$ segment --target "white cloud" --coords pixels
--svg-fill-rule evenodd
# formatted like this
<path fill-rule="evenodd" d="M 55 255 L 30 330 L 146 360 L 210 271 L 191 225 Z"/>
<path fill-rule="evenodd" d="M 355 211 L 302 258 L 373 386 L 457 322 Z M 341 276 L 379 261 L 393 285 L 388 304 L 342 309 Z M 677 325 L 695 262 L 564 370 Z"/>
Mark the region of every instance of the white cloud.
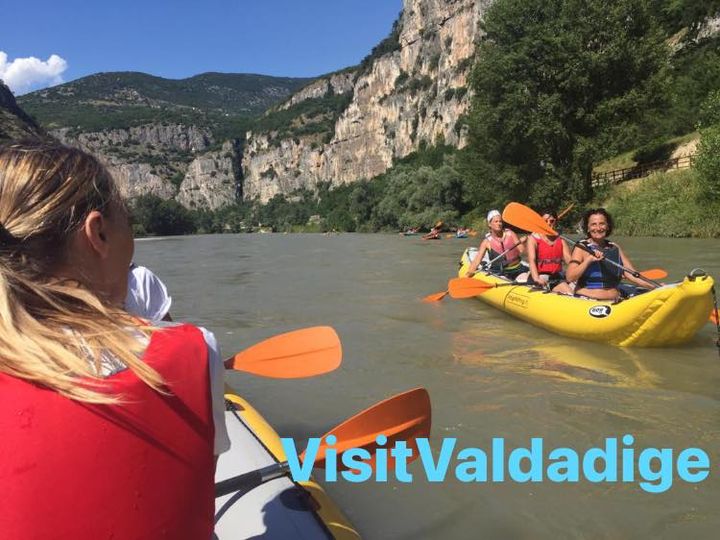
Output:
<path fill-rule="evenodd" d="M 18 58 L 8 63 L 8 55 L 0 50 L 0 77 L 11 90 L 17 95 L 41 88 L 63 83 L 62 75 L 68 66 L 66 60 L 53 53 L 45 62 L 35 57 Z"/>

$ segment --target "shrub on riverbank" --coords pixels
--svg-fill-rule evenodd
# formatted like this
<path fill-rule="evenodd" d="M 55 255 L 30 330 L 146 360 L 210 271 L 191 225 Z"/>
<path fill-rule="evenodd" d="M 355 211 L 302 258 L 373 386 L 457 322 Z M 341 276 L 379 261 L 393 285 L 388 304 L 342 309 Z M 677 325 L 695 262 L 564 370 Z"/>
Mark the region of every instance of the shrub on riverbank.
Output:
<path fill-rule="evenodd" d="M 616 225 L 615 232 L 619 235 L 679 237 L 720 237 L 720 204 L 711 201 L 706 197 L 698 173 L 693 168 L 688 170 L 657 174 L 642 180 L 615 186 L 603 203 L 615 219 Z"/>

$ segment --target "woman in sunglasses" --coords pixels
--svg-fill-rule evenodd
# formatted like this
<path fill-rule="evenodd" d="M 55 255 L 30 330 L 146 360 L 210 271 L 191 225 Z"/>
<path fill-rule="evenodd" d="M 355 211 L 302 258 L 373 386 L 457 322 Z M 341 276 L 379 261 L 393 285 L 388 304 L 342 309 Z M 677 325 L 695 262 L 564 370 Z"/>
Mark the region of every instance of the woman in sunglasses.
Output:
<path fill-rule="evenodd" d="M 565 281 L 563 270 L 563 262 L 567 264 L 571 261 L 570 250 L 564 240 L 556 236 L 552 237 L 534 233 L 528 238 L 527 247 L 527 253 L 529 269 L 530 270 L 527 283 L 549 288 L 555 292 L 564 293 L 570 293 L 571 289 Z M 557 220 L 557 215 L 553 210 L 543 213 L 543 218 L 551 227 L 555 227 Z"/>
<path fill-rule="evenodd" d="M 616 300 L 619 296 L 618 286 L 623 278 L 642 287 L 649 286 L 646 282 L 633 276 L 629 273 L 605 261 L 612 261 L 631 270 L 636 270 L 619 245 L 608 240 L 613 228 L 613 219 L 604 208 L 589 209 L 583 216 L 583 229 L 587 237 L 580 242 L 585 248 L 577 246 L 573 249 L 567 271 L 567 281 L 577 281 L 574 294 L 600 300 Z M 592 252 L 585 251 L 588 247 Z"/>

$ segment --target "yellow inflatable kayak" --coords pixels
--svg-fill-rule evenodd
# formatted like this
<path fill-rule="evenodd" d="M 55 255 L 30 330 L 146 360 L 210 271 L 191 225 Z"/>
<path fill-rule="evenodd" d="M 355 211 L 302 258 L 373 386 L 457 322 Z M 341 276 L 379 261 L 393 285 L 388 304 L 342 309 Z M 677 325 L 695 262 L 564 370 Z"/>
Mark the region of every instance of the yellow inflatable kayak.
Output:
<path fill-rule="evenodd" d="M 342 540 L 358 540 L 360 536 L 320 486 L 313 481 L 296 483 L 288 476 L 282 476 L 242 493 L 229 494 L 216 499 L 215 540 L 255 538 L 274 539 L 319 539 L 336 538 Z M 215 480 L 218 482 L 286 460 L 278 434 L 249 403 L 226 388 L 227 411 L 226 422 L 232 445 L 230 450 L 219 457 Z"/>
<path fill-rule="evenodd" d="M 562 335 L 580 339 L 603 342 L 625 347 L 655 347 L 676 345 L 689 341 L 707 321 L 712 305 L 712 294 L 713 278 L 702 273 L 684 278 L 682 282 L 667 285 L 629 298 L 616 303 L 550 293 L 521 284 L 492 288 L 477 297 L 493 306 L 530 323 Z M 488 273 L 478 272 L 475 277 L 491 283 L 508 284 L 508 280 Z M 464 276 L 469 266 L 473 247 L 463 253 L 458 276 Z"/>

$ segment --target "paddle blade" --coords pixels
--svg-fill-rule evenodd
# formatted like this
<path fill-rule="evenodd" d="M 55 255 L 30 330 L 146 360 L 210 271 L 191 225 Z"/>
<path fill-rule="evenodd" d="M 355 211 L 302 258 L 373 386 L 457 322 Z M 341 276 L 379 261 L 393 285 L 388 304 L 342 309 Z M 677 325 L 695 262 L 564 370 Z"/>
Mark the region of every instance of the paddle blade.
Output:
<path fill-rule="evenodd" d="M 235 355 L 226 367 L 262 376 L 274 378 L 302 378 L 323 374 L 334 370 L 340 365 L 342 357 L 341 343 L 337 334 L 333 328 L 326 326 L 319 326 L 289 332 L 269 338 Z"/>
<path fill-rule="evenodd" d="M 431 406 L 428 392 L 423 388 L 417 388 L 396 395 L 372 406 L 347 420 L 324 435 L 313 466 L 323 468 L 325 461 L 326 451 L 332 449 L 338 452 L 338 470 L 347 470 L 339 457 L 342 452 L 352 448 L 361 448 L 371 453 L 371 458 L 365 462 L 375 467 L 375 451 L 379 448 L 392 449 L 398 441 L 405 441 L 407 448 L 413 451 L 407 460 L 408 464 L 418 457 L 417 443 L 416 439 L 429 437 L 431 426 Z M 334 435 L 337 439 L 336 445 L 328 446 L 325 441 L 328 435 Z M 388 451 L 387 456 L 388 469 L 393 470 L 395 460 Z M 379 444 L 376 439 L 380 435 L 387 437 L 385 444 Z M 306 459 L 304 452 L 300 460 Z"/>
<path fill-rule="evenodd" d="M 428 295 L 423 298 L 423 302 L 430 303 L 439 301 L 443 299 L 448 293 L 448 291 L 445 291 L 441 292 Z"/>
<path fill-rule="evenodd" d="M 657 280 L 662 279 L 668 276 L 668 274 L 665 270 L 661 269 L 652 269 L 640 272 L 640 275 L 648 279 Z"/>
<path fill-rule="evenodd" d="M 528 207 L 516 202 L 511 202 L 504 209 L 502 215 L 502 220 L 523 230 L 551 236 L 556 236 L 559 234 L 551 227 L 547 223 L 541 216 Z"/>
<path fill-rule="evenodd" d="M 471 278 L 454 278 L 449 281 L 448 288 L 450 296 L 455 299 L 461 299 L 470 298 L 482 294 L 488 290 L 494 288 L 494 284 L 479 279 Z"/>

